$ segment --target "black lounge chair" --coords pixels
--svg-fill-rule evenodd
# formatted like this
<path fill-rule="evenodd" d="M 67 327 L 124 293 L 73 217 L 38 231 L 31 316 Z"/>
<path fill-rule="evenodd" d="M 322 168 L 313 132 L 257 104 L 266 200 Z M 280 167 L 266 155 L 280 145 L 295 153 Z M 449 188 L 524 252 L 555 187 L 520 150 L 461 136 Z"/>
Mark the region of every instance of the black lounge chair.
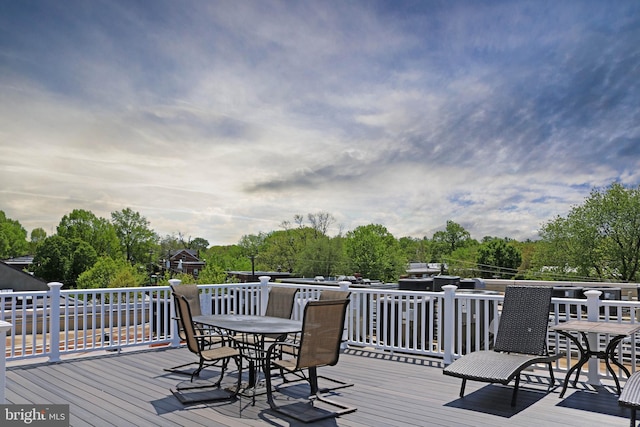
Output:
<path fill-rule="evenodd" d="M 299 342 L 275 342 L 269 349 L 264 369 L 267 389 L 267 400 L 272 410 L 306 423 L 339 416 L 357 410 L 324 397 L 318 387 L 318 378 L 317 371 L 318 367 L 335 365 L 338 361 L 346 311 L 349 300 L 341 300 L 313 301 L 307 303 L 304 310 L 303 326 Z M 304 370 L 308 371 L 307 380 L 310 386 L 309 399 L 279 406 L 274 399 L 273 395 L 271 367 L 281 368 L 291 373 L 300 373 Z M 281 346 L 285 346 L 295 348 L 295 356 L 282 360 Z M 330 410 L 314 405 L 317 400 L 337 410 Z"/>
<path fill-rule="evenodd" d="M 507 286 L 498 331 L 493 349 L 473 352 L 465 355 L 442 370 L 444 374 L 462 379 L 460 397 L 464 397 L 464 391 L 467 380 L 502 384 L 506 385 L 515 378 L 511 406 L 515 406 L 520 379 L 520 373 L 529 366 L 542 363 L 548 364 L 551 379 L 550 388 L 554 383 L 553 362 L 560 358 L 562 354 L 549 355 L 546 342 L 549 319 L 549 310 L 552 292 L 552 287 L 532 286 Z"/>
<path fill-rule="evenodd" d="M 211 335 L 199 333 L 193 323 L 191 310 L 186 297 L 174 294 L 178 314 L 185 337 L 188 349 L 198 357 L 198 368 L 191 375 L 191 382 L 186 385 L 179 385 L 170 391 L 183 403 L 187 404 L 208 401 L 230 400 L 236 397 L 241 388 L 242 364 L 241 354 L 239 350 L 231 346 L 230 337 L 226 336 L 220 336 L 220 345 L 216 347 L 210 347 Z M 221 384 L 230 359 L 234 359 L 238 368 L 237 379 L 235 389 L 223 389 Z M 199 375 L 204 367 L 219 365 L 221 369 L 218 380 L 212 383 L 208 381 L 193 384 L 193 379 Z"/>

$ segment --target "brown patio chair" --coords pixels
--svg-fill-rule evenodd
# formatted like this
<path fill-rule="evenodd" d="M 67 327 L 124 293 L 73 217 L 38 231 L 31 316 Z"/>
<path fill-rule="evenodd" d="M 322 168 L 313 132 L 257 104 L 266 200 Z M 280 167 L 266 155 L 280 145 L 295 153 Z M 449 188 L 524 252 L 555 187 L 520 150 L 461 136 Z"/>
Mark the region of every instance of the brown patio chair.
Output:
<path fill-rule="evenodd" d="M 267 306 L 265 312 L 265 316 L 290 319 L 293 311 L 296 295 L 299 289 L 294 287 L 272 287 L 269 292 Z M 256 340 L 255 337 L 238 337 L 237 339 L 247 343 L 255 343 L 260 340 Z M 272 341 L 280 337 L 280 335 L 266 334 L 260 338 L 268 341 Z"/>
<path fill-rule="evenodd" d="M 550 374 L 550 388 L 554 382 L 552 362 L 560 358 L 562 354 L 549 355 L 546 342 L 552 288 L 539 286 L 507 286 L 501 316 L 493 349 L 474 352 L 464 355 L 442 370 L 444 374 L 462 379 L 460 397 L 464 396 L 466 381 L 470 380 L 507 385 L 511 380 L 515 379 L 511 405 L 515 407 L 520 379 L 520 373 L 531 365 L 543 363 L 548 365 Z"/>
<path fill-rule="evenodd" d="M 336 365 L 338 361 L 346 311 L 349 300 L 309 301 L 305 307 L 302 330 L 299 342 L 276 342 L 268 350 L 266 363 L 264 368 L 266 383 L 268 403 L 273 410 L 303 422 L 310 422 L 338 416 L 355 411 L 356 408 L 346 406 L 322 396 L 318 386 L 318 378 L 317 371 L 319 367 Z M 271 367 L 281 368 L 289 372 L 300 372 L 307 369 L 310 388 L 309 400 L 282 406 L 277 405 L 273 395 Z M 297 350 L 293 357 L 286 359 L 280 359 L 282 354 L 277 347 L 286 346 L 294 346 Z M 333 411 L 316 406 L 316 401 L 338 409 Z"/>
<path fill-rule="evenodd" d="M 318 299 L 320 301 L 335 300 L 339 300 L 350 299 L 351 291 L 331 290 L 322 290 L 320 295 Z M 321 375 L 317 378 L 321 378 L 337 384 L 337 385 L 330 387 L 323 387 L 319 390 L 324 393 L 330 391 L 353 386 L 354 384 L 353 382 L 349 382 L 329 377 Z"/>
<path fill-rule="evenodd" d="M 175 286 L 171 283 L 170 286 L 173 295 L 184 296 L 188 303 L 192 316 L 199 316 L 202 312 L 201 310 L 199 290 L 196 284 L 182 284 Z M 220 337 L 215 333 L 210 333 L 211 331 L 201 325 L 197 325 L 197 330 L 204 335 L 208 333 L 207 344 L 209 346 L 221 343 Z M 166 371 L 181 374 L 190 375 L 194 372 L 189 372 L 182 369 L 188 366 L 196 364 L 197 362 L 188 363 L 164 369 Z M 182 342 L 185 341 L 186 337 L 178 315 L 174 320 L 178 320 L 178 334 Z M 176 315 L 178 311 L 177 304 L 176 305 Z"/>
<path fill-rule="evenodd" d="M 220 345 L 215 347 L 208 347 L 212 335 L 199 333 L 193 322 L 191 310 L 187 298 L 183 295 L 173 294 L 179 318 L 181 323 L 188 349 L 198 357 L 198 368 L 191 374 L 191 384 L 193 381 L 194 377 L 199 376 L 201 371 L 206 367 L 219 365 L 221 370 L 218 380 L 213 383 L 208 382 L 183 386 L 179 385 L 170 391 L 183 403 L 191 403 L 207 401 L 229 400 L 235 398 L 241 388 L 242 360 L 240 351 L 230 345 L 231 338 L 227 336 L 220 336 Z M 230 359 L 234 359 L 238 369 L 236 386 L 234 390 L 222 389 L 221 384 Z"/>
<path fill-rule="evenodd" d="M 330 300 L 343 299 L 349 299 L 351 294 L 351 292 L 349 291 L 333 290 L 322 290 L 320 295 L 319 298 L 320 301 Z"/>
<path fill-rule="evenodd" d="M 284 318 L 291 318 L 295 301 L 295 297 L 299 289 L 295 287 L 272 287 L 269 292 L 268 302 L 266 307 L 265 316 Z"/>

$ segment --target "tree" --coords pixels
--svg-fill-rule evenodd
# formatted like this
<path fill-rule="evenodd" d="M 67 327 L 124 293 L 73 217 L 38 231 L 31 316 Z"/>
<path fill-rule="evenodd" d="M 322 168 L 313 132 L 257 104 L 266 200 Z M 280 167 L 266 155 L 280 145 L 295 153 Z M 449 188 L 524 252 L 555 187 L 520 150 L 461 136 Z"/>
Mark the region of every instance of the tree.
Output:
<path fill-rule="evenodd" d="M 252 271 L 252 280 L 256 278 L 253 277 L 255 274 L 255 260 L 261 250 L 264 241 L 264 237 L 263 233 L 258 235 L 246 235 L 242 236 L 238 245 L 241 247 L 242 253 L 243 255 L 251 260 Z"/>
<path fill-rule="evenodd" d="M 205 239 L 200 237 L 197 237 L 190 241 L 189 245 L 189 249 L 197 250 L 199 252 L 206 251 L 206 250 L 209 246 L 209 242 Z"/>
<path fill-rule="evenodd" d="M 211 247 L 203 254 L 203 258 L 206 262 L 206 266 L 215 265 L 226 271 L 236 270 L 237 271 L 245 271 L 251 269 L 251 262 L 247 257 L 243 255 L 242 248 L 237 245 L 230 245 L 226 246 L 215 246 Z"/>
<path fill-rule="evenodd" d="M 92 267 L 84 272 L 78 277 L 77 284 L 78 288 L 83 289 L 111 288 L 132 287 L 138 287 L 143 285 L 147 280 L 146 275 L 142 274 L 132 265 L 123 259 L 115 260 L 106 256 L 98 259 Z"/>
<path fill-rule="evenodd" d="M 57 235 L 53 235 L 45 239 L 37 249 L 34 257 L 33 266 L 34 274 L 39 277 L 49 282 L 54 281 L 63 283 L 69 287 L 75 287 L 79 275 L 94 265 L 98 258 L 97 254 L 93 247 L 86 242 L 78 238 L 72 239 L 68 239 Z"/>
<path fill-rule="evenodd" d="M 347 233 L 344 243 L 345 252 L 353 269 L 365 277 L 387 281 L 393 281 L 398 279 L 399 275 L 405 268 L 407 261 L 402 255 L 396 239 L 384 226 L 377 224 L 371 224 L 364 226 L 360 226 Z"/>
<path fill-rule="evenodd" d="M 298 275 L 305 277 L 314 277 L 318 275 L 327 276 L 335 275 L 339 271 L 343 271 L 344 259 L 342 245 L 343 238 L 339 236 L 332 238 L 325 236 L 321 236 L 307 243 L 298 257 L 294 271 Z"/>
<path fill-rule="evenodd" d="M 462 277 L 478 277 L 479 274 L 477 262 L 478 250 L 480 246 L 474 240 L 474 244 L 470 244 L 456 249 L 450 254 L 443 257 L 443 259 L 449 274 Z"/>
<path fill-rule="evenodd" d="M 411 262 L 420 262 L 425 263 L 431 261 L 430 248 L 430 242 L 426 237 L 422 238 L 403 237 L 397 240 L 401 250 L 405 257 Z"/>
<path fill-rule="evenodd" d="M 29 252 L 29 246 L 26 239 L 27 235 L 26 231 L 18 221 L 6 217 L 4 212 L 0 210 L 0 259 L 9 258 L 25 255 Z"/>
<path fill-rule="evenodd" d="M 551 266 L 555 266 L 562 270 L 576 269 L 579 275 L 585 277 L 596 277 L 600 280 L 638 281 L 640 264 L 640 187 L 628 188 L 616 182 L 605 189 L 593 189 L 583 204 L 572 208 L 566 217 L 559 216 L 543 225 L 540 232 L 546 250 L 544 260 Z"/>
<path fill-rule="evenodd" d="M 199 274 L 198 277 L 197 282 L 201 284 L 216 284 L 225 283 L 227 277 L 227 273 L 225 269 L 220 266 L 215 264 L 211 264 L 207 263 L 204 268 Z"/>
<path fill-rule="evenodd" d="M 107 220 L 103 218 L 99 218 L 90 211 L 79 209 L 75 209 L 70 214 L 63 216 L 57 228 L 57 234 L 62 237 L 72 240 L 77 238 L 90 244 L 99 256 L 107 256 L 115 258 L 121 254 L 120 245 L 114 226 Z"/>
<path fill-rule="evenodd" d="M 331 270 L 333 265 L 340 262 L 341 256 L 334 251 L 335 242 L 328 244 L 330 240 L 327 234 L 329 228 L 335 222 L 335 218 L 327 212 L 319 212 L 314 214 L 309 212 L 306 217 L 309 225 L 306 225 L 304 215 L 294 215 L 293 223 L 285 220 L 281 224 L 282 229 L 266 234 L 260 257 L 260 263 L 273 270 L 293 272 L 307 276 L 312 271 L 325 275 L 327 270 Z"/>
<path fill-rule="evenodd" d="M 436 262 L 441 261 L 443 256 L 449 255 L 457 249 L 464 247 L 475 242 L 471 238 L 470 233 L 460 225 L 450 220 L 447 220 L 445 230 L 435 232 L 432 238 L 432 242 L 433 254 L 432 261 Z"/>
<path fill-rule="evenodd" d="M 305 226 L 296 228 L 287 228 L 283 230 L 278 230 L 265 235 L 264 243 L 261 251 L 260 260 L 261 264 L 268 266 L 268 268 L 273 270 L 293 272 L 298 264 L 301 255 L 307 245 L 320 237 L 316 230 Z"/>
<path fill-rule="evenodd" d="M 329 227 L 335 222 L 335 218 L 329 213 L 321 211 L 315 214 L 309 213 L 307 217 L 311 225 L 311 228 L 316 231 L 317 235 L 326 236 L 328 232 Z"/>
<path fill-rule="evenodd" d="M 97 254 L 93 247 L 86 242 L 75 238 L 71 243 L 70 247 L 72 252 L 70 257 L 69 268 L 65 275 L 65 283 L 72 287 L 76 287 L 77 278 L 85 271 L 89 269 L 94 265 L 98 258 Z"/>
<path fill-rule="evenodd" d="M 132 264 L 149 262 L 150 253 L 158 240 L 158 237 L 154 231 L 149 228 L 149 223 L 145 217 L 141 216 L 139 212 L 134 212 L 131 208 L 126 208 L 121 211 L 111 212 L 112 223 L 115 229 L 116 234 L 120 242 L 122 252 L 125 254 L 127 260 Z"/>
<path fill-rule="evenodd" d="M 29 245 L 31 254 L 35 254 L 36 250 L 41 243 L 46 239 L 47 235 L 46 231 L 42 228 L 39 227 L 32 230 Z"/>
<path fill-rule="evenodd" d="M 71 244 L 69 240 L 59 235 L 54 235 L 45 239 L 38 248 L 34 257 L 33 263 L 35 276 L 39 277 L 48 282 L 56 281 L 64 283 L 67 277 L 71 262 Z"/>
<path fill-rule="evenodd" d="M 493 278 L 497 276 L 500 278 L 513 278 L 516 274 L 522 260 L 520 251 L 513 246 L 507 243 L 506 239 L 493 238 L 481 244 L 477 252 L 477 261 L 478 267 L 481 273 L 481 277 L 488 278 Z"/>

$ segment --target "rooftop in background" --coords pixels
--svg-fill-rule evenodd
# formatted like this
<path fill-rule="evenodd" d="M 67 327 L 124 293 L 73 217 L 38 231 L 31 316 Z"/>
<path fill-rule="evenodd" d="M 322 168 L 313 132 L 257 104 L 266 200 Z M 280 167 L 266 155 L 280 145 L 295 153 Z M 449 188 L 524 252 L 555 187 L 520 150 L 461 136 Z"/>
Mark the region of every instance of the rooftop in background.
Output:
<path fill-rule="evenodd" d="M 257 281 L 260 276 L 269 276 L 272 281 L 291 277 L 291 273 L 287 272 L 260 271 L 250 272 L 252 271 L 228 271 L 227 274 L 229 276 L 237 279 L 242 283 Z"/>
<path fill-rule="evenodd" d="M 2 260 L 6 264 L 19 271 L 23 271 L 23 270 L 28 268 L 33 262 L 34 256 L 30 255 L 23 256 Z"/>
<path fill-rule="evenodd" d="M 16 264 L 12 265 L 6 262 L 0 261 L 0 289 L 11 289 L 16 292 L 27 291 L 40 291 L 49 289 L 45 282 L 29 274 L 24 272 L 20 269 L 16 268 Z"/>
<path fill-rule="evenodd" d="M 426 277 L 442 273 L 447 270 L 447 266 L 441 263 L 417 263 L 411 262 L 408 268 L 405 273 L 411 277 Z"/>

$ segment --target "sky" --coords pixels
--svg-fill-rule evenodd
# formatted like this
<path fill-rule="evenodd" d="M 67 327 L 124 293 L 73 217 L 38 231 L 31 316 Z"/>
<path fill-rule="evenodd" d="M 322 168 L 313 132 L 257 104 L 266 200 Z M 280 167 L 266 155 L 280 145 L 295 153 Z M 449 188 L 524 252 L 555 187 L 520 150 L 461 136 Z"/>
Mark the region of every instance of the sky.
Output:
<path fill-rule="evenodd" d="M 130 208 L 144 216 L 159 235 L 178 234 L 206 239 L 212 245 L 236 244 L 243 235 L 278 230 L 295 216 L 327 212 L 336 219 L 328 234 L 344 233 L 363 225 L 380 224 L 396 237 L 431 237 L 452 219 L 479 240 L 485 236 L 536 239 L 542 225 L 585 201 L 591 190 L 619 182 L 628 186 L 640 186 L 640 1 L 373 1 L 270 1 L 0 0 L 0 209 L 30 232 L 40 226 L 51 236 L 64 215 L 81 208 L 109 220 L 112 212 Z"/>

